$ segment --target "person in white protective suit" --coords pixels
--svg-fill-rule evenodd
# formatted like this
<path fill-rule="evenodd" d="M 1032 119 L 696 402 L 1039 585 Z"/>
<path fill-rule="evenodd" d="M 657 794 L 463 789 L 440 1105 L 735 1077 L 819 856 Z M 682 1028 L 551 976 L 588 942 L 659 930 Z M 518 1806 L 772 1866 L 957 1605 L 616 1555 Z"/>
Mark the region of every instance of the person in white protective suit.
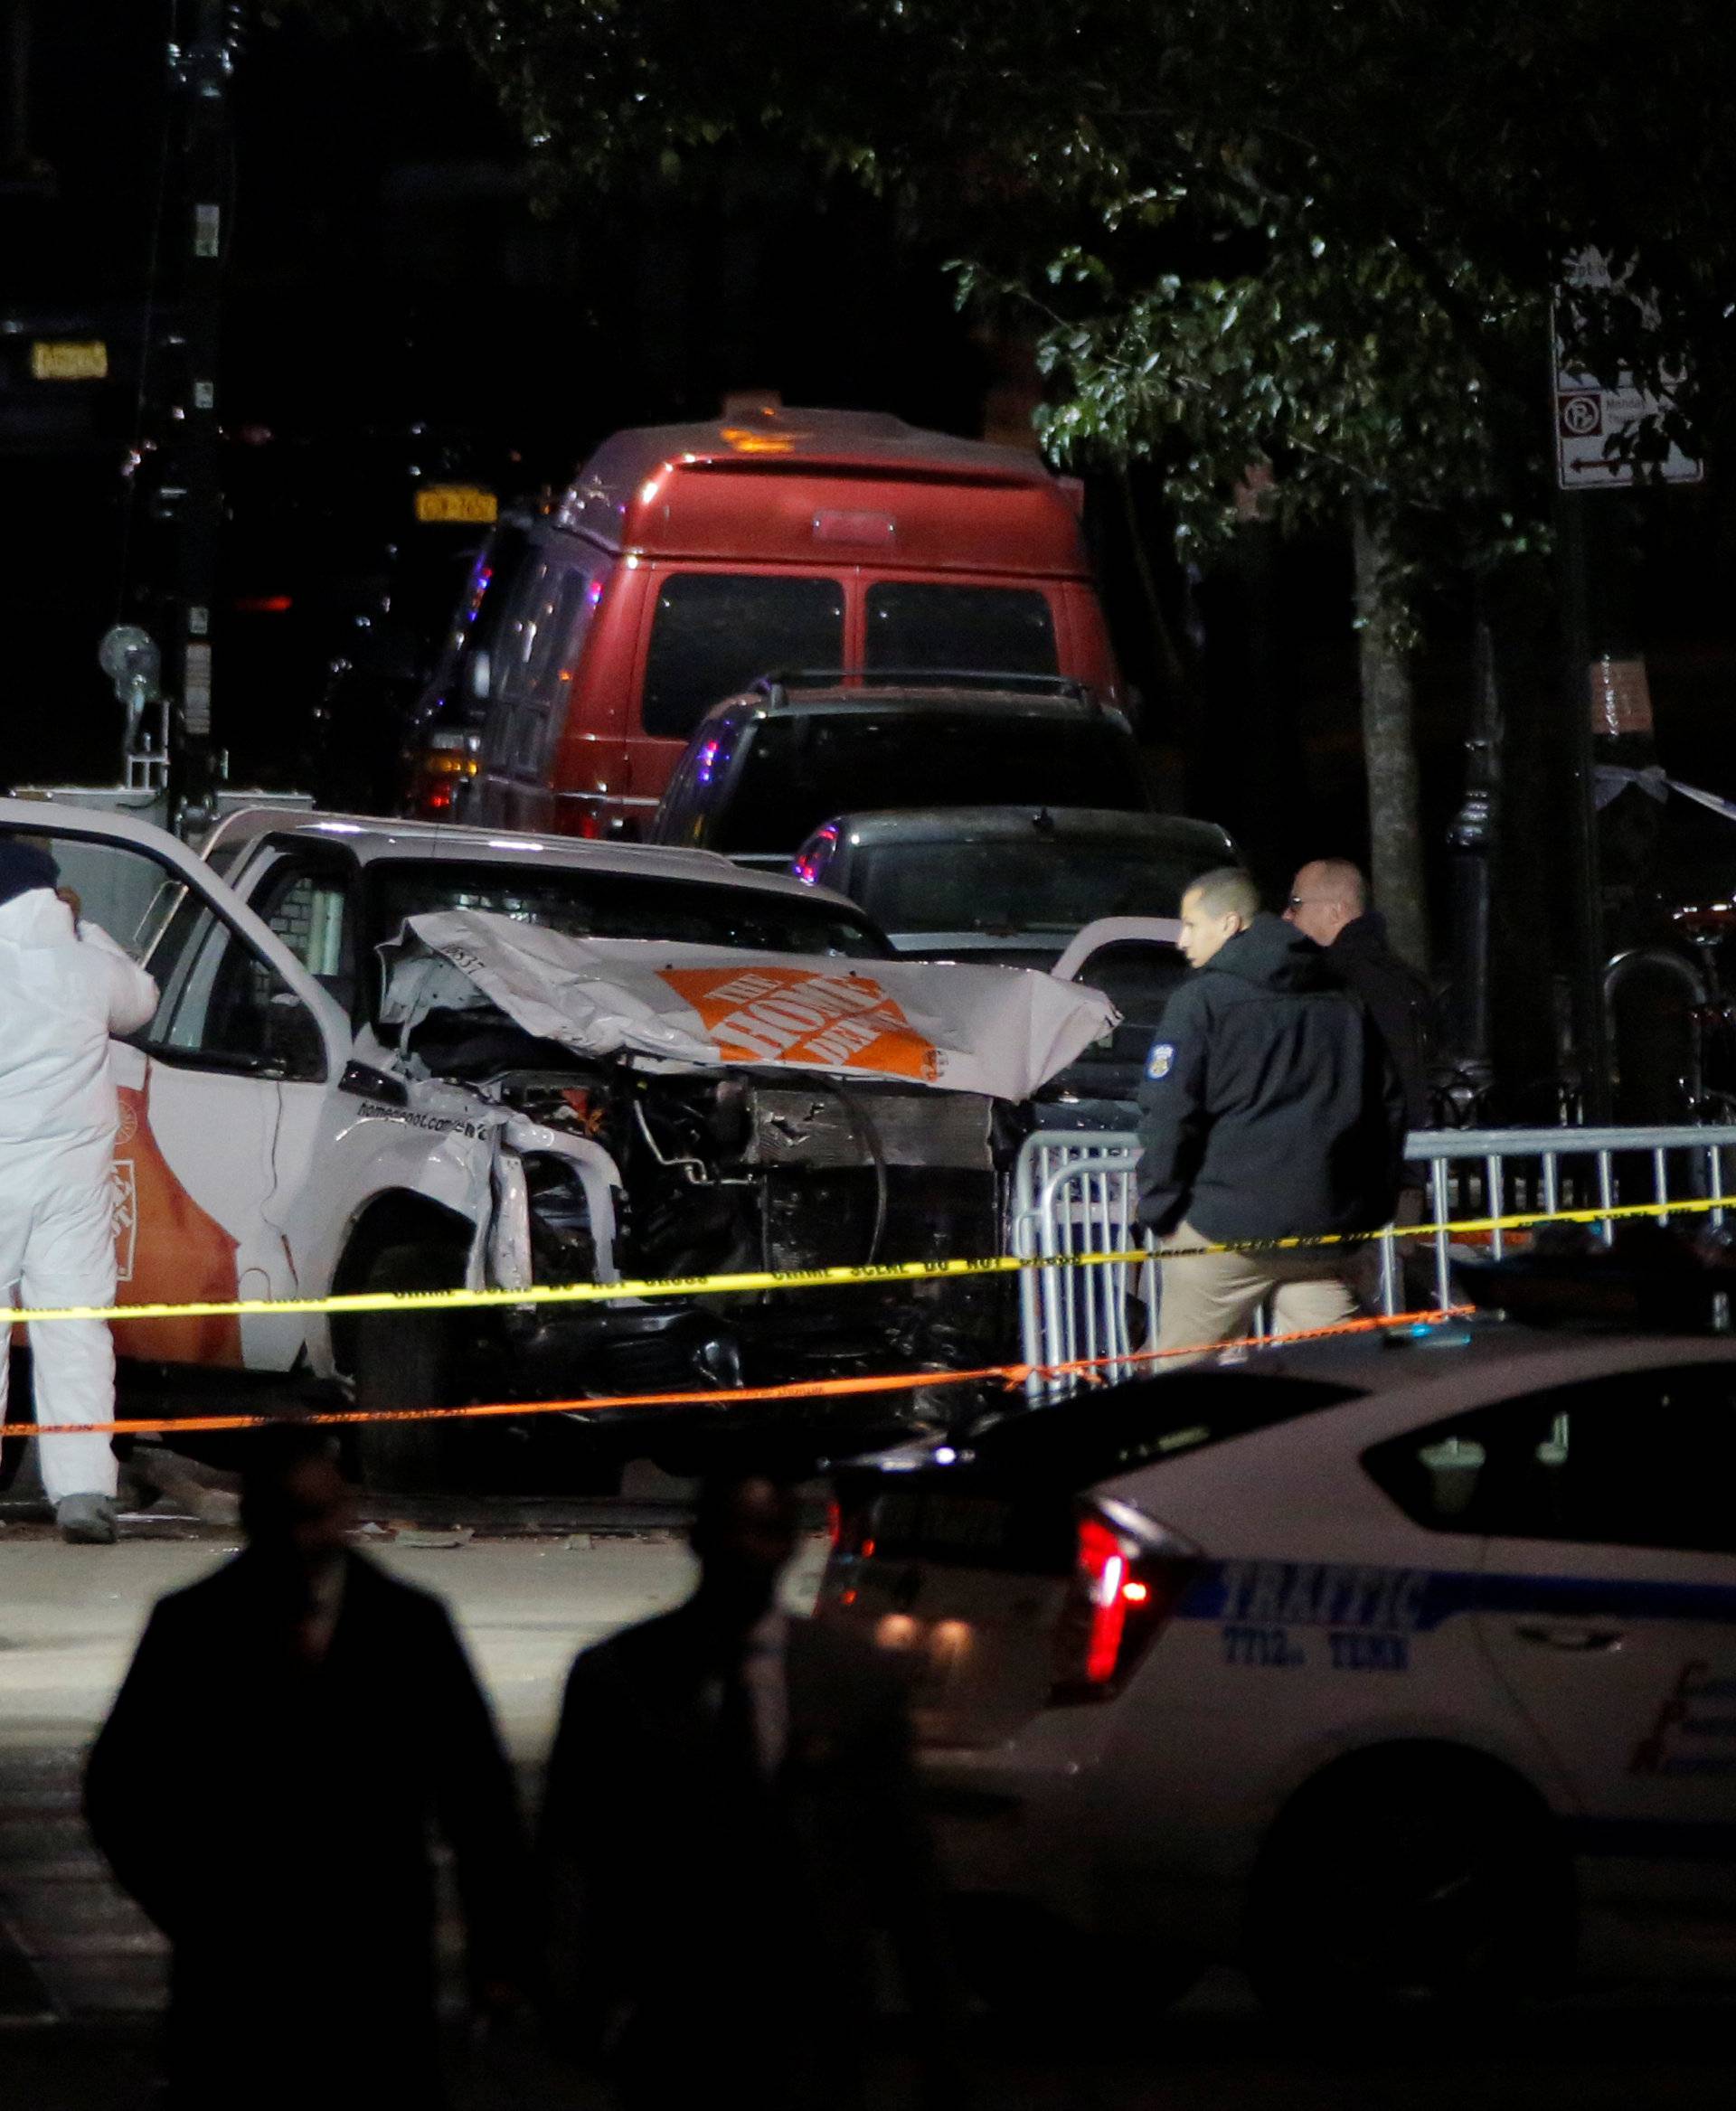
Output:
<path fill-rule="evenodd" d="M 59 871 L 48 852 L 17 838 L 0 837 L 0 1422 L 6 1404 L 7 1308 L 112 1305 L 117 1284 L 112 1162 L 118 1106 L 110 1070 L 108 1036 L 139 1029 L 152 1018 L 158 999 L 154 980 L 95 925 L 79 920 L 58 890 Z M 108 1326 L 102 1321 L 62 1320 L 31 1328 L 36 1418 L 41 1428 L 113 1419 L 116 1359 Z M 105 1545 L 116 1538 L 117 1464 L 108 1437 L 95 1433 L 40 1438 L 42 1479 L 65 1539 Z"/>

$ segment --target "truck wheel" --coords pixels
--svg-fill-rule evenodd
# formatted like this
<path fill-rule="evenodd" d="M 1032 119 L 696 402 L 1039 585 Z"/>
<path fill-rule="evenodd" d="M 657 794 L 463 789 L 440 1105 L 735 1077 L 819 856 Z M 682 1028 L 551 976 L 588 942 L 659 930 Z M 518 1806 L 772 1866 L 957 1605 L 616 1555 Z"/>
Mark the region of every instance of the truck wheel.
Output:
<path fill-rule="evenodd" d="M 574 1457 L 564 1464 L 561 1480 L 561 1494 L 580 1498 L 591 1499 L 615 1498 L 621 1494 L 627 1462 L 620 1453 L 598 1445 L 583 1447 Z"/>
<path fill-rule="evenodd" d="M 1372 2021 L 1448 2009 L 1458 2019 L 1496 2012 L 1522 1992 L 1553 1990 L 1571 1971 L 1575 1918 L 1571 1867 L 1552 1833 L 1548 1814 L 1523 1786 L 1492 1765 L 1420 1754 L 1344 1764 L 1301 1795 L 1276 1827 L 1256 1875 L 1250 1911 L 1247 1964 L 1257 1992 L 1269 2007 L 1302 2023 L 1351 2007 Z"/>
<path fill-rule="evenodd" d="M 411 1311 L 359 1315 L 354 1375 L 354 1405 L 361 1410 L 459 1405 L 458 1342 L 449 1312 Z M 363 1485 L 371 1491 L 399 1494 L 446 1488 L 459 1457 L 458 1431 L 447 1422 L 382 1422 L 356 1425 L 356 1456 Z M 383 1249 L 372 1264 L 363 1286 L 369 1291 L 421 1291 L 452 1287 L 463 1267 L 456 1256 L 437 1247 L 406 1245 Z"/>

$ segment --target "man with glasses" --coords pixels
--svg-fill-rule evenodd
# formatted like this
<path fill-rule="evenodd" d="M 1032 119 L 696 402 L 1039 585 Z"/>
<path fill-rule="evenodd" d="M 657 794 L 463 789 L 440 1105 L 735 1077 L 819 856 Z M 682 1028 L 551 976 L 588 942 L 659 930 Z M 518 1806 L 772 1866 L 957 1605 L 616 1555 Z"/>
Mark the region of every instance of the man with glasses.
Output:
<path fill-rule="evenodd" d="M 1403 1093 L 1407 1130 L 1429 1128 L 1432 1114 L 1429 1076 L 1432 1053 L 1439 1040 L 1439 1013 L 1434 994 L 1426 978 L 1392 948 L 1382 916 L 1370 906 L 1366 880 L 1356 865 L 1341 858 L 1308 862 L 1297 872 L 1283 917 L 1326 951 L 1328 964 L 1366 1006 L 1395 1069 Z M 1420 1222 L 1424 1175 L 1420 1166 L 1404 1166 L 1398 1221 Z"/>

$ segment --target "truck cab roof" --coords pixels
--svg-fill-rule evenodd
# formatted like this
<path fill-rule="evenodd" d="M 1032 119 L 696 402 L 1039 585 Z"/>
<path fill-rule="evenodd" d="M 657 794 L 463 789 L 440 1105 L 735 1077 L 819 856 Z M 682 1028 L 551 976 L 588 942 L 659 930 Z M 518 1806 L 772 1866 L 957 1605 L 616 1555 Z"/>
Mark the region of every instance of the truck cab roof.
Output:
<path fill-rule="evenodd" d="M 705 849 L 594 841 L 562 835 L 543 835 L 422 820 L 318 813 L 287 814 L 279 807 L 244 808 L 220 822 L 203 846 L 205 862 L 225 875 L 237 870 L 253 846 L 265 839 L 323 842 L 339 846 L 359 863 L 406 859 L 522 865 L 529 859 L 544 867 L 724 885 L 795 899 L 812 899 L 816 891 L 790 876 L 743 868 L 722 854 Z M 825 890 L 842 907 L 846 898 Z"/>

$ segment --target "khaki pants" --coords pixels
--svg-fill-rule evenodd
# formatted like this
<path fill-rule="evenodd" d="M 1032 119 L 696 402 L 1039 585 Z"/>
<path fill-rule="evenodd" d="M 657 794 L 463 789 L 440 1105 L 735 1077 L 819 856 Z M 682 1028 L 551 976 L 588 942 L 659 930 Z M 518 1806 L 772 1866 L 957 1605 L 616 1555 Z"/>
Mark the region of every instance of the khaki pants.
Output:
<path fill-rule="evenodd" d="M 1196 1349 L 1203 1354 L 1211 1345 L 1246 1335 L 1256 1310 L 1271 1296 L 1275 1332 L 1328 1326 L 1357 1315 L 1357 1302 L 1344 1276 L 1351 1263 L 1342 1249 L 1332 1249 L 1333 1258 L 1303 1250 L 1184 1255 L 1161 1260 L 1161 1304 L 1156 1347 L 1161 1351 Z M 1209 1242 L 1184 1222 L 1163 1240 L 1163 1248 L 1190 1248 Z M 1156 1367 L 1160 1371 L 1178 1368 L 1195 1359 L 1174 1354 Z"/>

